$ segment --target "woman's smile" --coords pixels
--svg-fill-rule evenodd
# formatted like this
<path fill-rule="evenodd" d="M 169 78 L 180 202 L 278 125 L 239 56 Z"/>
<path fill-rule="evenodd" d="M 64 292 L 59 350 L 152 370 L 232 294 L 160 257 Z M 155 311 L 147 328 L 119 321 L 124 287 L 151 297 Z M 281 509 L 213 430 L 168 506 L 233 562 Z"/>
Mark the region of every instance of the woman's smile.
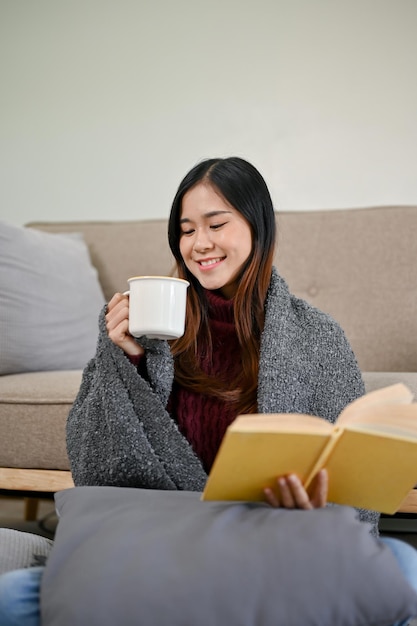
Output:
<path fill-rule="evenodd" d="M 214 258 L 203 260 L 198 260 L 197 262 L 200 266 L 202 271 L 211 270 L 209 269 L 214 269 L 214 266 L 218 266 L 221 262 L 223 262 L 226 257 L 216 257 L 218 258 Z"/>

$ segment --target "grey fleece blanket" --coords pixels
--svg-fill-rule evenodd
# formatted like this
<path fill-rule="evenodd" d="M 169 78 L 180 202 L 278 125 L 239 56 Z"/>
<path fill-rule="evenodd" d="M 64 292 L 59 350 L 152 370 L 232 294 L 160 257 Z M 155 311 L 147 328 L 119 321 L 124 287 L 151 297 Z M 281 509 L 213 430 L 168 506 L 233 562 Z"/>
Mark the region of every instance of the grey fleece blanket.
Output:
<path fill-rule="evenodd" d="M 85 369 L 80 391 L 68 417 L 67 428 L 67 447 L 75 485 L 108 485 L 173 490 L 202 490 L 207 477 L 201 463 L 165 408 L 172 388 L 174 373 L 174 362 L 167 342 L 141 338 L 140 343 L 145 347 L 147 378 L 142 377 L 120 349 L 107 337 L 104 309 L 99 318 L 99 335 L 96 354 Z M 274 268 L 266 304 L 265 326 L 261 339 L 258 394 L 258 412 L 297 412 L 318 415 L 334 423 L 344 406 L 365 392 L 362 377 L 349 344 L 340 326 L 327 315 L 291 295 L 285 282 Z M 379 515 L 368 511 L 360 511 L 360 518 L 375 525 Z"/>
<path fill-rule="evenodd" d="M 173 376 L 173 364 L 171 358 L 162 358 L 170 354 L 168 343 L 162 341 L 152 340 L 140 341 L 147 351 L 147 368 L 153 384 L 139 376 L 136 369 L 117 346 L 107 336 L 103 311 L 100 317 L 100 332 L 96 356 L 85 369 L 79 394 L 69 416 L 67 426 L 67 445 L 74 482 L 78 485 L 110 485 L 172 490 L 202 490 L 207 477 L 199 460 L 165 409 Z"/>

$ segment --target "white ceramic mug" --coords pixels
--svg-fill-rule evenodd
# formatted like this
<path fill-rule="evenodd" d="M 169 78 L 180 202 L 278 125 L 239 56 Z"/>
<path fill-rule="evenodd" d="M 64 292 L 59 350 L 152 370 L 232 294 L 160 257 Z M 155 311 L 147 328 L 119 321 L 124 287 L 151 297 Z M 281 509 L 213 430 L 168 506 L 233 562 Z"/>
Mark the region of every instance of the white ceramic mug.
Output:
<path fill-rule="evenodd" d="M 145 336 L 152 338 L 169 340 L 178 338 L 184 334 L 187 289 L 190 283 L 183 279 L 165 276 L 136 276 L 128 279 L 129 291 L 125 292 L 129 295 L 129 331 L 131 335 L 136 337 Z"/>

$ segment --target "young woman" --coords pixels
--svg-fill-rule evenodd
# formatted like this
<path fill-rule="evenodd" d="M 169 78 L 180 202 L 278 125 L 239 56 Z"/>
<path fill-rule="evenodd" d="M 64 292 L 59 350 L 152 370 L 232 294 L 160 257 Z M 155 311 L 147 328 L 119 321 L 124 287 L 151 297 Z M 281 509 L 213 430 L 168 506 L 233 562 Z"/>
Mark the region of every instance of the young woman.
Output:
<path fill-rule="evenodd" d="M 68 419 L 67 432 L 68 451 L 75 483 L 190 489 L 201 489 L 227 427 L 240 412 L 295 412 L 310 413 L 334 421 L 344 406 L 364 392 L 362 378 L 353 353 L 340 327 L 329 317 L 291 295 L 286 284 L 273 267 L 276 233 L 275 215 L 269 192 L 261 175 L 251 164 L 239 158 L 205 160 L 192 169 L 181 183 L 174 199 L 169 220 L 168 236 L 179 276 L 189 281 L 185 335 L 169 343 L 130 336 L 128 329 L 129 304 L 127 296 L 116 294 L 108 304 L 106 316 L 102 316 L 97 356 L 86 370 L 81 390 Z M 323 471 L 313 494 L 307 495 L 296 476 L 280 477 L 281 485 L 266 495 L 270 503 L 309 508 L 326 505 L 327 477 Z M 363 511 L 360 516 L 376 525 L 378 515 Z M 173 445 L 176 453 L 167 457 Z"/>
<path fill-rule="evenodd" d="M 344 406 L 365 392 L 361 374 L 350 346 L 340 326 L 328 316 L 293 296 L 273 265 L 276 236 L 275 216 L 270 195 L 261 174 L 243 158 L 209 159 L 195 166 L 181 182 L 171 209 L 168 232 L 169 243 L 175 258 L 178 276 L 189 280 L 185 335 L 172 342 L 131 337 L 128 330 L 129 308 L 128 296 L 116 293 L 101 316 L 97 353 L 84 372 L 82 386 L 67 420 L 67 446 L 75 485 L 111 485 L 166 489 L 201 490 L 228 425 L 241 413 L 301 412 L 320 416 L 334 423 Z M 42 568 L 6 574 L 0 582 L 0 622 L 7 626 L 23 606 L 33 616 L 18 623 L 38 625 L 38 589 Z M 327 472 L 321 471 L 311 492 L 307 493 L 296 475 L 278 477 L 275 489 L 265 490 L 265 499 L 272 506 L 309 509 L 327 505 Z M 393 548 L 411 583 L 417 588 L 417 568 L 413 548 L 395 541 Z M 377 535 L 378 514 L 360 509 L 358 513 Z M 15 597 L 11 600 L 9 594 L 13 586 Z"/>

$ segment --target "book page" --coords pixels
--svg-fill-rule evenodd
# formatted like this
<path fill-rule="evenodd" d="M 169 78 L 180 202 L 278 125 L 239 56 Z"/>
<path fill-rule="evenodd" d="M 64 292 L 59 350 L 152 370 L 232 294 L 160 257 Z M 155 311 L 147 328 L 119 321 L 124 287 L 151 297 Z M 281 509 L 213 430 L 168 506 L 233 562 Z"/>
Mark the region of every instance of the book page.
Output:
<path fill-rule="evenodd" d="M 340 414 L 337 421 L 338 425 L 344 425 L 350 421 L 356 420 L 361 421 L 363 414 L 372 414 L 378 406 L 385 405 L 391 405 L 410 404 L 413 399 L 413 395 L 410 389 L 401 383 L 375 390 L 366 394 L 355 400 L 345 407 Z"/>
<path fill-rule="evenodd" d="M 393 426 L 392 423 L 386 424 L 366 424 L 356 423 L 341 430 L 342 432 L 347 431 L 362 432 L 368 434 L 372 434 L 393 439 L 398 438 L 407 440 L 417 442 L 417 433 L 407 428 L 407 424 L 402 427 L 399 425 Z"/>
<path fill-rule="evenodd" d="M 375 406 L 372 409 L 361 414 L 360 419 L 354 419 L 343 425 L 345 429 L 360 429 L 370 432 L 377 430 L 392 434 L 396 432 L 415 438 L 417 437 L 417 402 L 411 404 Z"/>
<path fill-rule="evenodd" d="M 344 429 L 336 447 L 325 465 L 329 474 L 329 502 L 371 509 L 384 513 L 391 514 L 395 513 L 409 491 L 417 482 L 417 444 L 416 440 L 411 441 L 406 438 L 392 438 L 382 434 L 375 433 L 371 434 L 348 429 Z"/>

